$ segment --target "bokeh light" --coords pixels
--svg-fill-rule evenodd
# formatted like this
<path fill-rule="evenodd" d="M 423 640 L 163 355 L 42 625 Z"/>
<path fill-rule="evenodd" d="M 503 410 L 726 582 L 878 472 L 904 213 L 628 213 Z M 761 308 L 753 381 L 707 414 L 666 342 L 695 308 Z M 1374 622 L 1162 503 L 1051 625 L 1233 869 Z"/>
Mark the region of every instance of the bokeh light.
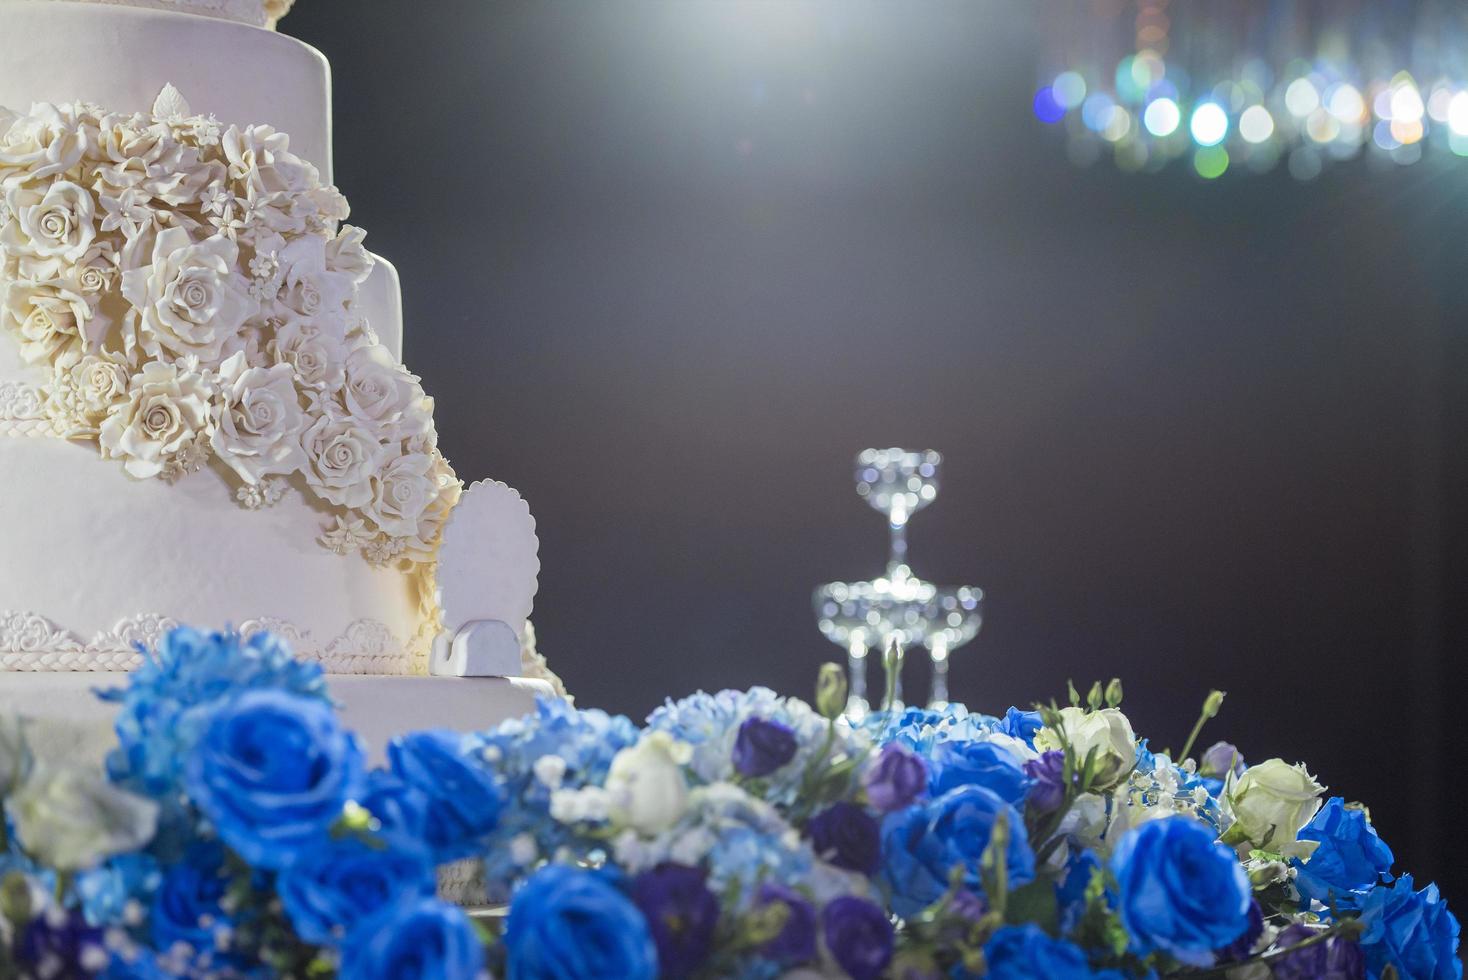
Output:
<path fill-rule="evenodd" d="M 1455 135 L 1462 136 L 1468 136 L 1468 91 L 1461 91 L 1451 97 L 1447 113 L 1447 123 Z"/>
<path fill-rule="evenodd" d="M 1264 106 L 1255 104 L 1246 109 L 1242 114 L 1239 121 L 1239 132 L 1243 139 L 1252 144 L 1257 144 L 1265 142 L 1274 134 L 1275 124 L 1272 116 Z"/>
<path fill-rule="evenodd" d="M 1082 75 L 1074 71 L 1066 71 L 1057 76 L 1051 86 L 1054 101 L 1068 111 L 1080 106 L 1084 100 L 1088 91 L 1086 83 Z"/>
<path fill-rule="evenodd" d="M 1193 112 L 1190 123 L 1190 130 L 1194 140 L 1202 147 L 1212 147 L 1222 142 L 1227 135 L 1229 123 L 1227 114 L 1221 106 L 1214 102 L 1203 102 Z"/>
<path fill-rule="evenodd" d="M 1065 116 L 1066 112 L 1065 107 L 1058 102 L 1051 86 L 1046 86 L 1041 88 L 1036 92 L 1033 103 L 1034 114 L 1040 121 L 1049 124 L 1059 123 Z"/>
<path fill-rule="evenodd" d="M 1181 120 L 1181 111 L 1176 101 L 1172 98 L 1164 97 L 1155 99 L 1149 103 L 1145 111 L 1143 121 L 1148 132 L 1157 137 L 1166 137 L 1171 135 L 1177 130 Z"/>
<path fill-rule="evenodd" d="M 1230 159 L 1227 150 L 1220 146 L 1202 146 L 1195 151 L 1193 160 L 1195 171 L 1203 178 L 1212 180 L 1222 176 L 1228 170 Z"/>
<path fill-rule="evenodd" d="M 1285 94 L 1285 104 L 1290 113 L 1299 118 L 1305 118 L 1315 111 L 1320 105 L 1320 98 L 1318 90 L 1310 79 L 1301 77 L 1295 80 L 1287 88 Z"/>

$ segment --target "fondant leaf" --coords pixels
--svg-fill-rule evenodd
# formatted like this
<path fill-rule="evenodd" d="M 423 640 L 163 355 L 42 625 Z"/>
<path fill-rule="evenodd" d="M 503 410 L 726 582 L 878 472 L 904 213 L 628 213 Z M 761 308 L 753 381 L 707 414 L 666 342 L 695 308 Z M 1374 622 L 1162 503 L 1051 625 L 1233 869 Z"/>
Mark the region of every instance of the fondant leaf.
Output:
<path fill-rule="evenodd" d="M 193 115 L 192 111 L 187 101 L 174 85 L 167 83 L 156 98 L 153 108 L 153 115 L 160 119 L 172 119 L 187 118 Z"/>

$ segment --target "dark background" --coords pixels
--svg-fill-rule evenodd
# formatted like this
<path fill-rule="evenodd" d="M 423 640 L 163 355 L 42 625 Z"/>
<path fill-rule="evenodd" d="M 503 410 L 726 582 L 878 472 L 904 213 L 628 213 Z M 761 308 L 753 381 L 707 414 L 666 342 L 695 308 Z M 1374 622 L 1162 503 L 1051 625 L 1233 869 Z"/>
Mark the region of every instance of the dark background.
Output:
<path fill-rule="evenodd" d="M 913 567 L 927 579 L 987 590 L 985 629 L 953 662 L 954 696 L 989 712 L 1063 694 L 1066 679 L 1125 678 L 1128 714 L 1154 745 L 1178 748 L 1210 686 L 1230 693 L 1207 738 L 1230 737 L 1249 758 L 1305 759 L 1334 792 L 1368 802 L 1399 863 L 1468 902 L 1468 881 L 1452 835 L 1463 807 L 1461 687 L 1449 675 L 1464 645 L 1468 332 L 1461 286 L 1468 269 L 1468 167 L 1441 160 L 1385 171 L 1354 161 L 1302 186 L 1283 173 L 1203 184 L 1180 166 L 1154 177 L 1070 167 L 1061 140 L 1028 112 L 1039 63 L 1033 4 L 1013 2 L 635 2 L 302 0 L 285 29 L 324 50 L 335 66 L 337 176 L 372 244 L 403 272 L 407 362 L 437 399 L 442 446 L 466 480 L 494 476 L 522 490 L 538 518 L 543 566 L 535 615 L 541 646 L 582 703 L 642 716 L 666 695 L 761 683 L 805 695 L 820 661 L 838 654 L 816 631 L 809 592 L 820 581 L 871 577 L 884 561 L 883 522 L 853 494 L 851 457 L 868 444 L 936 448 L 947 455 L 939 500 L 913 521 Z M 910 664 L 910 691 L 924 690 L 923 664 Z"/>

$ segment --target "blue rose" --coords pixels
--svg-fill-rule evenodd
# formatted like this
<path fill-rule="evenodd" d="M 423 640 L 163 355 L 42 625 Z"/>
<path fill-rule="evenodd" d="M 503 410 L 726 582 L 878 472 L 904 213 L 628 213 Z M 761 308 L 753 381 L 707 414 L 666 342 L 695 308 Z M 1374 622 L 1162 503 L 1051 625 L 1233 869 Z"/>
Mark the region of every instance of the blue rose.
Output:
<path fill-rule="evenodd" d="M 321 701 L 272 690 L 244 692 L 218 710 L 186 768 L 186 785 L 193 800 L 213 823 L 221 838 L 251 865 L 274 870 L 288 865 L 302 850 L 315 844 L 341 814 L 345 803 L 356 794 L 362 782 L 363 756 L 354 736 L 339 725 L 334 709 Z"/>
<path fill-rule="evenodd" d="M 1035 859 L 1028 840 L 1022 814 L 992 790 L 981 786 L 964 786 L 932 800 L 888 816 L 882 825 L 883 877 L 892 895 L 892 909 L 900 916 L 913 917 L 941 897 L 949 886 L 949 874 L 955 867 L 963 870 L 963 885 L 977 894 L 983 894 L 979 865 L 996 823 L 1003 818 L 1008 824 L 1009 845 L 1005 853 L 1010 884 L 1017 887 L 1034 879 Z"/>
<path fill-rule="evenodd" d="M 895 936 L 892 924 L 884 910 L 873 902 L 855 896 L 841 896 L 829 902 L 822 911 L 821 918 L 826 947 L 837 964 L 854 980 L 874 980 L 880 976 L 892 960 Z"/>
<path fill-rule="evenodd" d="M 599 873 L 553 863 L 532 874 L 514 895 L 503 937 L 509 974 L 519 980 L 576 980 L 609 977 L 652 980 L 658 973 L 658 953 L 646 920 L 636 905 Z"/>
<path fill-rule="evenodd" d="M 1415 980 L 1457 980 L 1462 977 L 1462 965 L 1457 956 L 1460 927 L 1458 921 L 1442 899 L 1436 885 L 1431 884 L 1420 891 L 1413 891 L 1414 883 L 1411 875 L 1403 875 L 1389 886 L 1380 885 L 1370 891 L 1362 901 L 1360 918 L 1366 929 L 1360 941 L 1372 977 L 1378 977 L 1389 964 L 1394 967 L 1398 976 Z"/>
<path fill-rule="evenodd" d="M 749 778 L 756 778 L 770 775 L 790 762 L 796 754 L 797 740 L 793 729 L 789 726 L 776 721 L 752 717 L 743 721 L 738 730 L 733 750 L 733 765 L 739 774 Z"/>
<path fill-rule="evenodd" d="M 436 872 L 427 852 L 414 841 L 400 838 L 366 839 L 355 835 L 329 839 L 303 853 L 277 880 L 277 890 L 283 906 L 299 938 L 309 943 L 321 945 L 335 944 L 351 933 L 355 925 L 400 901 L 433 896 L 436 889 Z"/>
<path fill-rule="evenodd" d="M 718 900 L 706 883 L 706 875 L 701 869 L 667 862 L 639 875 L 632 881 L 631 898 L 642 913 L 656 944 L 660 976 L 674 980 L 692 975 L 703 965 L 711 952 L 720 911 Z"/>
<path fill-rule="evenodd" d="M 360 922 L 344 946 L 341 980 L 478 980 L 485 972 L 485 950 L 473 925 L 462 910 L 456 906 L 434 898 L 424 898 L 392 907 L 376 917 Z"/>
<path fill-rule="evenodd" d="M 421 840 L 426 832 L 429 801 L 427 795 L 390 772 L 383 770 L 373 770 L 367 774 L 366 788 L 357 802 L 375 818 L 382 832 Z"/>
<path fill-rule="evenodd" d="M 227 922 L 222 903 L 232 883 L 225 863 L 226 851 L 219 843 L 211 841 L 193 844 L 185 853 L 181 861 L 167 868 L 153 899 L 149 920 L 153 945 L 159 949 L 166 950 L 178 943 L 184 943 L 196 950 L 211 950 L 214 946 L 214 926 Z"/>
<path fill-rule="evenodd" d="M 206 633 L 182 626 L 167 633 L 130 675 L 126 687 L 100 693 L 103 699 L 119 704 L 115 724 L 119 747 L 108 756 L 108 772 L 117 783 L 158 798 L 177 796 L 186 761 L 208 724 L 213 707 L 245 690 L 269 688 L 327 701 L 323 672 L 318 664 L 296 661 L 287 645 L 266 632 L 243 639 L 234 632 Z"/>
<path fill-rule="evenodd" d="M 1346 807 L 1343 798 L 1333 796 L 1316 814 L 1297 837 L 1301 840 L 1320 842 L 1306 862 L 1292 861 L 1297 870 L 1296 887 L 1304 898 L 1317 900 L 1327 907 L 1343 910 L 1358 910 L 1362 893 L 1382 880 L 1392 866 L 1393 854 L 1371 825 L 1364 811 Z"/>
<path fill-rule="evenodd" d="M 961 786 L 975 785 L 987 787 L 1013 806 L 1022 806 L 1031 782 L 1019 761 L 1006 749 L 995 743 L 965 740 L 940 742 L 935 748 L 932 759 L 933 771 L 928 790 L 935 797 Z"/>
<path fill-rule="evenodd" d="M 1084 951 L 1066 940 L 1052 938 L 1037 925 L 1032 923 L 1021 926 L 1009 926 L 999 929 L 984 947 L 985 959 L 989 968 L 988 977 L 992 980 L 1091 980 L 1097 978 L 1121 980 L 1122 974 L 1115 970 L 1092 971 Z"/>
<path fill-rule="evenodd" d="M 467 755 L 463 749 L 464 737 L 451 731 L 435 730 L 414 733 L 394 739 L 389 745 L 388 755 L 393 774 L 426 796 L 427 804 L 424 838 L 437 861 L 445 862 L 473 855 L 497 825 L 502 801 L 497 781 L 492 772 Z"/>
<path fill-rule="evenodd" d="M 1012 706 L 1008 709 L 996 730 L 1022 741 L 1033 749 L 1035 735 L 1044 726 L 1041 714 L 1037 711 L 1024 711 Z"/>
<path fill-rule="evenodd" d="M 877 823 L 863 808 L 845 801 L 835 803 L 815 815 L 808 821 L 805 831 L 816 853 L 834 865 L 869 876 L 876 873 L 881 863 L 881 848 L 880 829 Z"/>
<path fill-rule="evenodd" d="M 869 804 L 881 813 L 890 813 L 908 806 L 922 794 L 926 788 L 929 776 L 924 760 L 900 744 L 890 743 L 884 746 L 874 762 L 863 775 L 863 784 Z"/>
<path fill-rule="evenodd" d="M 1100 859 L 1090 850 L 1074 849 L 1067 862 L 1064 877 L 1056 883 L 1055 892 L 1062 928 L 1068 931 L 1078 923 L 1086 908 L 1086 893 L 1094 876 L 1101 867 Z"/>
<path fill-rule="evenodd" d="M 1133 950 L 1142 956 L 1160 950 L 1191 966 L 1210 966 L 1215 960 L 1214 952 L 1236 941 L 1248 927 L 1252 894 L 1250 884 L 1233 850 L 1219 843 L 1204 825 L 1188 817 L 1175 816 L 1149 821 L 1123 835 L 1109 864 L 1119 884 L 1121 919 L 1131 938 Z"/>
<path fill-rule="evenodd" d="M 786 966 L 808 962 L 816 957 L 816 914 L 813 905 L 801 894 L 786 886 L 771 881 L 761 886 L 756 896 L 756 904 L 761 907 L 783 905 L 787 911 L 785 921 L 780 933 L 761 948 L 761 953 L 765 958 Z"/>
<path fill-rule="evenodd" d="M 1357 941 L 1338 936 L 1271 958 L 1271 980 L 1360 980 L 1366 976 L 1366 961 L 1361 947 Z M 1275 942 L 1276 949 L 1290 949 L 1316 937 L 1318 932 L 1300 924 L 1291 924 L 1281 931 Z"/>

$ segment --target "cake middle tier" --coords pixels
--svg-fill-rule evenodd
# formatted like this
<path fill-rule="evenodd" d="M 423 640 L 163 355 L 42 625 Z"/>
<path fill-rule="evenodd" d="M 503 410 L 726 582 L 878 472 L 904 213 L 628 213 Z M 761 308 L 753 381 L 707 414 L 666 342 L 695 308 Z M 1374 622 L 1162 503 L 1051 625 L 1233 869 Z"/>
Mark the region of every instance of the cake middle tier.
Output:
<path fill-rule="evenodd" d="M 185 96 L 194 112 L 215 115 L 223 124 L 267 124 L 291 136 L 291 151 L 319 167 L 324 183 L 332 182 L 330 80 L 329 63 L 319 51 L 295 39 L 250 25 L 170 11 L 48 0 L 0 0 L 0 106 L 24 113 L 35 103 L 91 102 L 119 112 L 147 112 L 165 85 L 172 84 Z"/>
<path fill-rule="evenodd" d="M 302 658 L 318 660 L 331 673 L 402 674 L 425 672 L 432 627 L 422 599 L 422 572 L 371 564 L 357 555 L 337 555 L 317 543 L 326 517 L 294 490 L 266 509 L 243 509 L 220 474 L 207 468 L 174 481 L 131 479 L 112 461 L 97 458 L 95 447 L 53 437 L 0 436 L 0 556 L 0 670 L 114 670 L 130 668 L 137 660 L 134 643 L 150 644 L 172 623 L 231 625 L 248 633 L 265 627 L 288 641 Z"/>

